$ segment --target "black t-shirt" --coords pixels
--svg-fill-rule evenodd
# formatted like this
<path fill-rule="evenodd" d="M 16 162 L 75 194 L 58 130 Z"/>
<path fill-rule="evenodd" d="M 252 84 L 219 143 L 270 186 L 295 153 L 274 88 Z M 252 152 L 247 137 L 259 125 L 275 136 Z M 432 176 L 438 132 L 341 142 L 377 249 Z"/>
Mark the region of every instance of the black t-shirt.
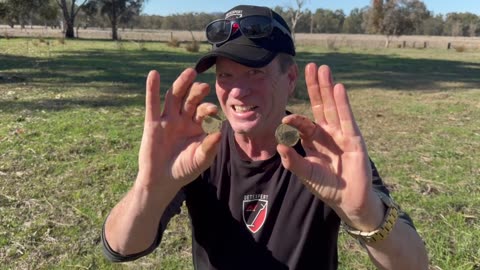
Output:
<path fill-rule="evenodd" d="M 130 261 L 152 252 L 159 244 L 163 233 L 171 217 L 180 211 L 181 203 L 185 200 L 192 226 L 192 250 L 195 269 L 337 269 L 338 262 L 337 253 L 337 242 L 340 220 L 334 211 L 311 193 L 296 176 L 282 166 L 278 153 L 269 159 L 261 161 L 243 161 L 237 151 L 233 130 L 225 120 L 220 150 L 212 166 L 197 179 L 182 189 L 162 216 L 157 237 L 150 248 L 141 253 L 123 256 L 113 251 L 104 239 L 104 250 L 107 257 L 114 261 Z M 376 190 L 388 194 L 388 190 L 384 186 L 372 161 L 373 186 Z M 306 155 L 299 142 L 294 148 L 300 155 Z M 404 213 L 400 218 L 413 227 L 411 220 Z"/>

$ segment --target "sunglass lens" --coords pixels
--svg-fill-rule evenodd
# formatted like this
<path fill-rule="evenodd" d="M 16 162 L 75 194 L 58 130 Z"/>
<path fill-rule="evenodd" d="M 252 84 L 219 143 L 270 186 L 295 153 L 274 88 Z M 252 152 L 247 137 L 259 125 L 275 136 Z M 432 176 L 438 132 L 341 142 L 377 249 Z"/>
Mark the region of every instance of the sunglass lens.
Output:
<path fill-rule="evenodd" d="M 240 24 L 241 32 L 246 36 L 250 38 L 259 38 L 269 36 L 272 30 L 272 26 L 271 19 L 267 17 L 261 16 L 248 16 L 250 17 L 245 17 L 241 19 Z"/>
<path fill-rule="evenodd" d="M 231 22 L 226 20 L 221 20 L 219 21 L 215 21 L 208 25 L 206 30 L 207 38 L 210 42 L 217 43 L 219 43 L 228 40 L 229 36 L 230 36 L 231 26 Z"/>

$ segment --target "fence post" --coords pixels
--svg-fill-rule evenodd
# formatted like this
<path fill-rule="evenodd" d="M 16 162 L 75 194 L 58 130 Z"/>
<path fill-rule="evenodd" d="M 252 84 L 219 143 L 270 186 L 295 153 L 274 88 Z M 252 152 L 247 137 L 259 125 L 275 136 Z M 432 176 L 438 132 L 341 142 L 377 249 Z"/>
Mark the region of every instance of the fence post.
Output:
<path fill-rule="evenodd" d="M 450 50 L 451 48 L 451 43 L 449 42 L 448 41 L 447 50 Z"/>
<path fill-rule="evenodd" d="M 428 48 L 427 47 L 427 41 L 424 41 L 424 49 Z"/>

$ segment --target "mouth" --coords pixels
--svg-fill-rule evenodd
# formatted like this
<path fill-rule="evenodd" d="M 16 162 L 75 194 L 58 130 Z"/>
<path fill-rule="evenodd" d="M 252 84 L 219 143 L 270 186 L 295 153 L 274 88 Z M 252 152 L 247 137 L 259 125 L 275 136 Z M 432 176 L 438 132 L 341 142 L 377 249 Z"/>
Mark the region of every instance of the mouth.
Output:
<path fill-rule="evenodd" d="M 256 106 L 247 106 L 233 105 L 232 108 L 236 113 L 244 113 L 248 112 L 253 111 L 258 107 Z"/>

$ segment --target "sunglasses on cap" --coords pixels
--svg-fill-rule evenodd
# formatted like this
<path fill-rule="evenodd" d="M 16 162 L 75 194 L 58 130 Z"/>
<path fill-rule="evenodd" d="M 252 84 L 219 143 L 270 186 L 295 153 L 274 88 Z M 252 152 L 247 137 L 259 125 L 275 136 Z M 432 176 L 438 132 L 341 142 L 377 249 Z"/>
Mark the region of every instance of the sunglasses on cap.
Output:
<path fill-rule="evenodd" d="M 224 19 L 216 20 L 208 24 L 206 28 L 206 35 L 209 42 L 216 45 L 228 41 L 231 35 L 239 31 L 246 37 L 251 39 L 264 38 L 271 35 L 275 27 L 279 29 L 291 38 L 290 32 L 280 23 L 271 17 L 255 15 L 237 18 L 233 20 L 228 20 Z"/>

